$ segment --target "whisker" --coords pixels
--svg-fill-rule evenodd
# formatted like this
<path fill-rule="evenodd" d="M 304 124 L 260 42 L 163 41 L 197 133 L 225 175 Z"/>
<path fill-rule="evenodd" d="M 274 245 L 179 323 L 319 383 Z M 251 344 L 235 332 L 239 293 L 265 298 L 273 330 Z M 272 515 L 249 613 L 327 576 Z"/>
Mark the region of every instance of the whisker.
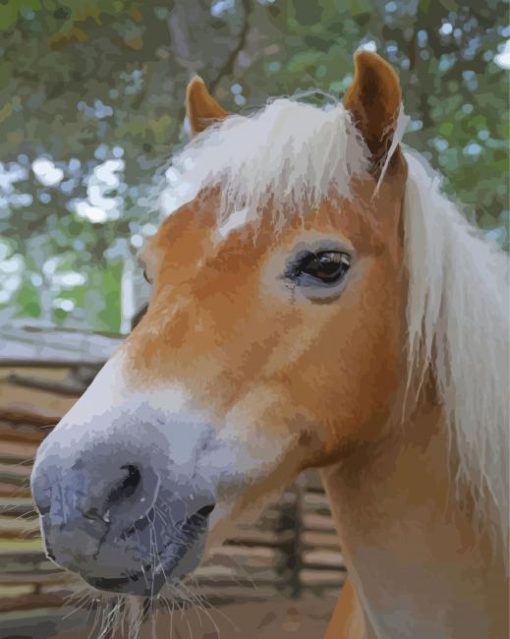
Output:
<path fill-rule="evenodd" d="M 38 514 L 36 510 L 34 508 L 33 510 L 23 513 L 13 518 L 15 520 L 34 519 L 36 518 Z M 4 514 L 8 514 L 9 510 L 5 509 Z M 10 509 L 11 511 L 15 509 L 15 505 L 14 507 Z"/>
<path fill-rule="evenodd" d="M 93 610 L 94 614 L 93 623 L 90 631 L 86 639 L 92 639 L 96 636 L 95 631 L 97 626 L 101 627 L 102 613 L 102 603 L 100 597 L 101 596 L 97 596 L 92 602 L 91 610 Z"/>
<path fill-rule="evenodd" d="M 177 590 L 179 596 L 180 595 L 183 600 L 183 605 L 181 610 L 180 611 L 181 615 L 181 619 L 184 618 L 184 622 L 185 621 L 188 628 L 190 639 L 193 639 L 193 635 L 191 627 L 189 622 L 187 618 L 184 613 L 185 608 L 184 607 L 184 601 L 186 601 L 186 597 L 182 597 L 182 593 L 179 590 L 177 584 L 176 587 Z"/>
<path fill-rule="evenodd" d="M 142 624 L 143 614 L 143 603 L 136 597 L 129 597 L 127 601 L 128 605 L 128 639 L 137 639 Z"/>
<path fill-rule="evenodd" d="M 199 595 L 195 593 L 184 584 L 184 582 L 181 582 L 183 588 L 187 589 L 186 590 L 197 604 L 199 610 L 205 614 L 212 624 L 216 632 L 218 639 L 220 636 L 220 630 L 216 622 L 211 614 L 208 609 L 209 606 L 204 605 Z M 200 624 L 202 628 L 202 624 L 200 620 Z"/>
<path fill-rule="evenodd" d="M 216 613 L 221 615 L 230 625 L 236 632 L 240 632 L 239 627 L 235 624 L 227 614 L 217 606 L 215 606 L 210 602 L 206 596 L 194 591 L 199 600 L 203 602 L 204 609 L 210 610 Z M 187 577 L 194 583 L 194 587 L 198 589 L 199 583 L 199 578 L 191 574 Z"/>
<path fill-rule="evenodd" d="M 63 617 L 64 620 L 70 618 L 74 614 L 86 608 L 90 612 L 91 607 L 94 603 L 93 597 L 87 588 L 86 588 L 80 592 L 71 593 L 64 598 L 63 606 L 73 605 L 73 609 Z"/>

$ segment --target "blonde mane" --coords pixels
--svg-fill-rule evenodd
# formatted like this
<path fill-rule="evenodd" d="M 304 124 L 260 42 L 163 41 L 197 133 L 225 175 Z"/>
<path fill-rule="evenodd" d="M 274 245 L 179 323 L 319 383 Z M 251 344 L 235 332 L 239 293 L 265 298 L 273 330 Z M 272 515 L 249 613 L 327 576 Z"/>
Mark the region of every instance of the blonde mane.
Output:
<path fill-rule="evenodd" d="M 504 252 L 484 239 L 479 230 L 470 225 L 455 206 L 441 191 L 441 179 L 416 152 L 406 150 L 405 156 L 409 169 L 404 211 L 405 218 L 406 258 L 410 276 L 407 315 L 411 367 L 424 365 L 432 368 L 459 459 L 457 479 L 468 481 L 476 504 L 479 520 L 506 538 L 508 530 L 509 431 L 509 317 L 508 258 Z"/>
<path fill-rule="evenodd" d="M 508 524 L 508 383 L 509 379 L 508 314 L 508 264 L 506 255 L 483 239 L 478 231 L 469 225 L 456 207 L 441 191 L 441 180 L 417 153 L 406 149 L 404 153 L 409 169 L 404 209 L 404 222 L 409 289 L 407 313 L 410 374 L 425 367 L 434 373 L 453 443 L 459 458 L 457 479 L 468 483 L 483 521 L 505 538 Z M 218 215 L 220 225 L 242 210 L 243 223 L 255 220 L 266 204 L 271 203 L 276 227 L 281 227 L 290 213 L 305 215 L 334 189 L 344 197 L 350 197 L 349 185 L 353 176 L 365 172 L 369 166 L 367 150 L 345 109 L 336 101 L 322 108 L 290 99 L 277 99 L 250 117 L 232 116 L 198 136 L 176 156 L 166 174 L 166 183 L 161 194 L 161 209 L 167 213 L 208 187 L 219 186 L 222 194 Z M 398 142 L 404 127 L 397 128 Z"/>

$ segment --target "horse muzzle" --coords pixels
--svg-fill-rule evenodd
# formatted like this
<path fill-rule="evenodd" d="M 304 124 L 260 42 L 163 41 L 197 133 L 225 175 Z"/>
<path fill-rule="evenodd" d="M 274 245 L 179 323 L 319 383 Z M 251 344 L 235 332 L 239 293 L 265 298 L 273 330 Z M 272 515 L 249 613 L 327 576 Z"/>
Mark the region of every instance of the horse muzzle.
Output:
<path fill-rule="evenodd" d="M 168 441 L 146 421 L 126 429 L 119 426 L 120 418 L 109 420 L 108 436 L 95 424 L 79 431 L 88 433 L 78 442 L 68 438 L 73 429 L 57 429 L 45 440 L 38 453 L 31 480 L 33 497 L 40 514 L 41 529 L 47 556 L 60 566 L 79 574 L 91 585 L 102 590 L 144 596 L 155 596 L 166 583 L 174 583 L 193 570 L 201 560 L 207 536 L 209 517 L 215 505 L 214 494 L 193 474 L 193 463 L 175 465 L 169 464 Z"/>

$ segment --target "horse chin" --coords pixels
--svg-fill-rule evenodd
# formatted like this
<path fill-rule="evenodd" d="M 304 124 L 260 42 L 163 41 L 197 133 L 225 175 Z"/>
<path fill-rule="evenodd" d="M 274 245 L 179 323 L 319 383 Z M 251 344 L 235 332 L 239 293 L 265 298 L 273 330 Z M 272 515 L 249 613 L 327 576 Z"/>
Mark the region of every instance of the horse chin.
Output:
<path fill-rule="evenodd" d="M 234 532 L 237 524 L 232 522 L 231 513 L 232 507 L 218 504 L 213 517 L 216 521 L 197 537 L 184 544 L 183 539 L 169 543 L 162 551 L 158 552 L 153 548 L 147 557 L 147 563 L 141 565 L 140 571 L 132 571 L 118 575 L 103 575 L 84 573 L 80 573 L 81 577 L 96 590 L 117 595 L 136 596 L 144 598 L 156 598 L 166 586 L 178 588 L 179 584 L 197 568 L 213 549 L 221 545 L 225 538 Z"/>
<path fill-rule="evenodd" d="M 142 564 L 140 571 L 125 573 L 118 575 L 102 575 L 81 573 L 81 577 L 91 586 L 97 590 L 120 595 L 129 595 L 150 598 L 156 597 L 165 586 L 178 586 L 183 579 L 194 571 L 202 561 L 206 544 L 207 533 L 205 532 L 183 551 L 183 545 L 179 542 L 169 544 L 162 552 L 152 551 L 151 556 L 147 558 L 148 563 Z"/>
<path fill-rule="evenodd" d="M 164 584 L 159 577 L 153 578 L 150 588 L 144 574 L 141 572 L 137 574 L 127 577 L 102 577 L 82 576 L 85 581 L 96 590 L 119 595 L 124 595 L 137 596 L 145 598 L 155 596 L 159 593 Z"/>
<path fill-rule="evenodd" d="M 198 548 L 196 543 L 188 549 L 183 557 L 176 563 L 172 557 L 161 557 L 156 568 L 146 564 L 142 570 L 127 575 L 113 576 L 82 574 L 81 577 L 91 586 L 97 590 L 119 595 L 131 595 L 146 598 L 152 598 L 157 596 L 165 586 L 178 586 L 187 575 L 191 574 L 203 559 L 204 542 Z"/>
<path fill-rule="evenodd" d="M 181 579 L 173 579 L 168 581 L 162 573 L 147 575 L 142 572 L 126 577 L 101 577 L 83 576 L 83 579 L 96 590 L 111 594 L 142 597 L 143 599 L 157 597 L 165 585 L 178 585 Z"/>

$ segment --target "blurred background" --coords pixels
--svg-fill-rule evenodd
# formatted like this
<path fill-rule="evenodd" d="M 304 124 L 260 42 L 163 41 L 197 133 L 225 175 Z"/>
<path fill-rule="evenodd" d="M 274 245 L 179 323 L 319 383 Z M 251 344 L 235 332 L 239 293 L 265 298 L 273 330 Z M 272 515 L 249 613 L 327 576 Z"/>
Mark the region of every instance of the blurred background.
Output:
<path fill-rule="evenodd" d="M 412 119 L 405 141 L 422 152 L 447 176 L 447 189 L 466 205 L 466 212 L 501 245 L 508 247 L 507 156 L 508 124 L 508 69 L 510 65 L 508 6 L 503 0 L 397 0 L 144 0 L 3 0 L 0 4 L 0 324 L 15 318 L 28 318 L 37 322 L 126 333 L 144 290 L 133 255 L 159 224 L 148 197 L 158 169 L 187 137 L 183 106 L 185 85 L 193 73 L 201 74 L 218 100 L 232 112 L 262 105 L 268 97 L 315 88 L 340 96 L 352 81 L 352 53 L 359 47 L 377 51 L 398 68 L 402 81 L 406 110 Z"/>
<path fill-rule="evenodd" d="M 40 442 L 83 392 L 132 323 L 148 294 L 135 254 L 160 223 L 153 196 L 172 152 L 190 137 L 183 106 L 186 83 L 195 72 L 202 76 L 217 99 L 230 111 L 248 112 L 271 97 L 315 89 L 341 96 L 352 81 L 354 51 L 360 47 L 383 54 L 400 72 L 406 111 L 412 118 L 404 141 L 423 153 L 446 177 L 445 188 L 465 205 L 466 216 L 477 223 L 488 237 L 508 250 L 508 71 L 510 67 L 510 28 L 507 2 L 497 0 L 216 0 L 0 0 L 0 507 L 0 638 L 110 638 L 91 623 L 100 605 L 79 595 L 82 587 L 48 561 L 43 554 L 28 484 L 33 456 Z M 194 592 L 221 606 L 220 612 L 197 614 L 195 593 L 191 611 L 156 619 L 156 635 L 208 639 L 239 637 L 312 639 L 323 635 L 346 574 L 327 500 L 316 474 L 303 476 L 253 524 L 247 525 L 198 572 Z M 176 600 L 182 605 L 191 595 L 180 592 Z M 151 625 L 144 636 L 155 636 Z"/>

